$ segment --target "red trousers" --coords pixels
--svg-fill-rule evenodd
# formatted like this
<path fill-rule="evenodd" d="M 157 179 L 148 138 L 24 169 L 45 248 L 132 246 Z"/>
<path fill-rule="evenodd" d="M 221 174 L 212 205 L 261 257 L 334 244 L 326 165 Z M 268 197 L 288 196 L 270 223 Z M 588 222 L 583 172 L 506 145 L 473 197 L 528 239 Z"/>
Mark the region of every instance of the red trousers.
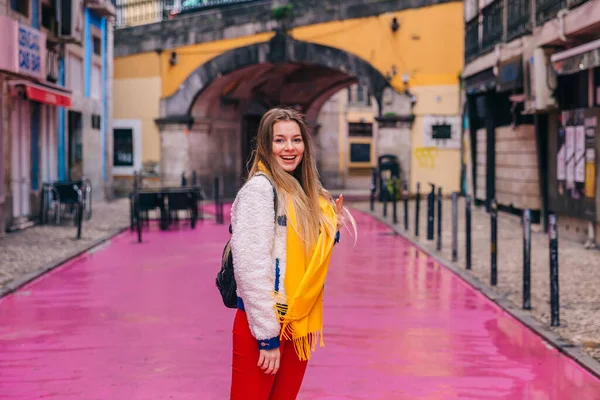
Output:
<path fill-rule="evenodd" d="M 300 389 L 307 365 L 307 361 L 300 361 L 291 342 L 282 341 L 280 347 L 281 356 L 279 369 L 276 375 L 268 375 L 258 366 L 259 352 L 257 341 L 251 333 L 245 312 L 237 310 L 233 327 L 233 347 L 232 380 L 230 400 L 295 400 Z"/>

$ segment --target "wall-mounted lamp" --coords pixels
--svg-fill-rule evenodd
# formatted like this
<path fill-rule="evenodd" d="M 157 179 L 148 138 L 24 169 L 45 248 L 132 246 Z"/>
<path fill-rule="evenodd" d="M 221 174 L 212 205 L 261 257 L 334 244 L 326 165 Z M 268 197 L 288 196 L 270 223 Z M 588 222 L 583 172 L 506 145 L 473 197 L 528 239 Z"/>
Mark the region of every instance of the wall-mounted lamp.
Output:
<path fill-rule="evenodd" d="M 400 25 L 396 17 L 393 17 L 392 20 L 391 25 L 391 29 L 393 33 L 397 32 L 400 27 Z"/>
<path fill-rule="evenodd" d="M 173 51 L 170 56 L 169 62 L 171 66 L 175 66 L 178 62 L 178 57 L 177 53 Z"/>

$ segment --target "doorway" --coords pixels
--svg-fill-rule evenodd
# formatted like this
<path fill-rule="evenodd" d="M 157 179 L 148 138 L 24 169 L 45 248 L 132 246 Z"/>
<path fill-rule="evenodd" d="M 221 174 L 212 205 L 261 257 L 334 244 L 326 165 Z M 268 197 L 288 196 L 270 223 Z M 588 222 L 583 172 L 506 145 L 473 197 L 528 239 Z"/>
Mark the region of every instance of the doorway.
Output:
<path fill-rule="evenodd" d="M 80 180 L 83 175 L 83 156 L 82 127 L 82 114 L 79 112 L 70 110 L 68 113 L 68 180 Z"/>
<path fill-rule="evenodd" d="M 16 225 L 22 222 L 30 215 L 30 193 L 31 185 L 30 162 L 30 124 L 31 118 L 29 101 L 14 97 L 12 101 L 13 106 L 11 112 L 11 182 L 12 196 L 13 216 Z"/>

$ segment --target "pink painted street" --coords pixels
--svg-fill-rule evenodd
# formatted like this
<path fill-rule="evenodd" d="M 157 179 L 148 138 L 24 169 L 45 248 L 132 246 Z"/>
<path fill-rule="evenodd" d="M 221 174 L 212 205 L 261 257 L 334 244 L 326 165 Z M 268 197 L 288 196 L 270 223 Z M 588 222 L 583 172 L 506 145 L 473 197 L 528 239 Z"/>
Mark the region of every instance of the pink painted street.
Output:
<path fill-rule="evenodd" d="M 128 231 L 114 238 L 110 243 L 55 270 L 0 300 L 0 399 L 13 400 L 47 399 L 160 400 L 168 399 L 221 400 L 228 399 L 231 367 L 231 331 L 234 311 L 223 306 L 214 282 L 224 244 L 228 237 L 227 227 L 206 219 L 193 230 L 183 223 L 179 229 L 164 232 L 153 226 L 140 245 L 135 234 Z M 338 399 L 485 399 L 588 400 L 600 399 L 600 380 L 548 344 L 474 289 L 382 224 L 356 210 L 359 234 L 356 245 L 347 232 L 336 249 L 325 290 L 325 348 L 319 348 L 311 361 L 299 398 L 303 400 Z"/>

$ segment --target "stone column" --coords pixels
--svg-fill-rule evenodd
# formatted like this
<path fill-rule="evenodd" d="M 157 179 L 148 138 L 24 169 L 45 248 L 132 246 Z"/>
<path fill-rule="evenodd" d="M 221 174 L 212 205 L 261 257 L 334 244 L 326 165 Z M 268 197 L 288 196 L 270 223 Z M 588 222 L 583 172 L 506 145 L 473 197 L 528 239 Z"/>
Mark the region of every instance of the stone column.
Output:
<path fill-rule="evenodd" d="M 188 123 L 174 122 L 164 122 L 158 121 L 160 131 L 161 147 L 161 155 L 160 168 L 161 184 L 164 186 L 181 186 L 181 174 L 185 172 L 189 176 L 189 166 L 190 162 L 189 151 Z"/>
<path fill-rule="evenodd" d="M 401 171 L 401 179 L 407 181 L 410 185 L 411 151 L 412 124 L 414 120 L 414 115 L 412 111 L 413 100 L 411 94 L 398 92 L 391 88 L 385 88 L 382 100 L 382 115 L 377 119 L 378 125 L 378 133 L 376 141 L 376 152 L 378 155 L 391 154 L 397 156 L 399 159 Z"/>

